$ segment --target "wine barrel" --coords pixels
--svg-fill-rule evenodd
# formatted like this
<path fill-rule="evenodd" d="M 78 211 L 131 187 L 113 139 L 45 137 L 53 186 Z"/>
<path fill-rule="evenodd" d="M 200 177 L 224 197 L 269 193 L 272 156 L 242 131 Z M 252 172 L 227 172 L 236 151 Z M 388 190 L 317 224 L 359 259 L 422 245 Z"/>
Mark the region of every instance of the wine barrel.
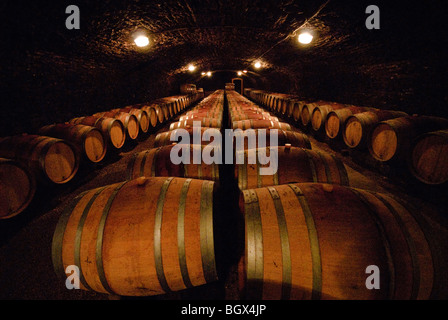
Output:
<path fill-rule="evenodd" d="M 292 118 L 297 122 L 300 120 L 303 107 L 308 102 L 302 101 L 295 101 L 293 102 L 292 111 Z"/>
<path fill-rule="evenodd" d="M 9 219 L 23 212 L 30 204 L 35 194 L 36 188 L 36 184 L 34 176 L 29 171 L 26 167 L 22 165 L 18 162 L 10 159 L 0 158 L 0 219 Z"/>
<path fill-rule="evenodd" d="M 246 130 L 236 130 L 233 132 L 234 140 L 234 150 L 241 150 L 252 149 L 262 147 L 258 145 L 259 139 L 259 135 L 265 135 L 266 141 L 266 147 L 271 146 L 271 139 L 277 142 L 275 146 L 281 146 L 290 145 L 294 147 L 298 147 L 302 148 L 311 149 L 311 144 L 309 139 L 307 135 L 295 131 L 291 131 L 275 129 L 250 129 Z M 254 146 L 249 141 L 253 135 L 255 143 Z M 240 146 L 241 143 L 244 146 Z"/>
<path fill-rule="evenodd" d="M 55 124 L 42 127 L 38 132 L 40 135 L 53 137 L 69 141 L 77 149 L 78 153 L 84 155 L 84 158 L 90 162 L 97 163 L 103 160 L 106 154 L 107 148 L 107 144 L 100 130 L 95 127 L 78 124 L 70 124 Z"/>
<path fill-rule="evenodd" d="M 265 120 L 277 122 L 281 121 L 276 117 L 274 116 L 269 116 L 257 113 L 258 114 L 242 114 L 232 115 L 230 120 L 231 120 L 232 123 L 236 121 L 249 120 Z"/>
<path fill-rule="evenodd" d="M 371 110 L 369 111 L 355 114 L 349 117 L 345 123 L 343 134 L 343 138 L 346 145 L 351 148 L 360 148 L 364 147 L 368 145 L 368 140 L 373 128 L 378 122 L 399 117 L 407 116 L 407 114 L 403 112 L 399 111 L 385 110 Z"/>
<path fill-rule="evenodd" d="M 199 122 L 201 127 L 220 128 L 222 127 L 222 122 L 220 119 L 212 118 L 202 118 L 198 119 L 190 119 L 171 123 L 170 128 L 170 130 L 173 130 L 181 128 L 193 127 L 195 122 Z"/>
<path fill-rule="evenodd" d="M 335 106 L 339 104 L 331 102 L 325 101 L 319 101 L 321 100 L 310 103 L 307 103 L 303 105 L 300 116 L 301 122 L 304 127 L 307 127 L 311 122 L 311 117 L 313 113 L 316 108 L 322 105 L 326 105 Z"/>
<path fill-rule="evenodd" d="M 348 107 L 331 111 L 328 114 L 325 123 L 325 127 L 326 133 L 329 138 L 334 139 L 340 136 L 344 126 L 345 122 L 351 115 L 367 111 L 374 108 L 359 107 L 357 106 L 350 106 Z"/>
<path fill-rule="evenodd" d="M 246 120 L 236 121 L 232 122 L 232 128 L 235 129 L 240 129 L 244 130 L 249 129 L 263 129 L 261 128 L 270 129 L 277 129 L 293 131 L 294 130 L 288 123 L 269 120 L 265 120 L 249 119 L 250 120 Z"/>
<path fill-rule="evenodd" d="M 151 149 L 134 154 L 128 164 L 128 180 L 142 176 L 151 177 L 159 176 L 174 177 L 181 177 L 208 180 L 219 181 L 219 163 L 213 163 L 209 164 L 205 163 L 203 159 L 198 164 L 194 163 L 194 152 L 199 153 L 201 156 L 205 146 L 198 145 L 191 145 L 186 147 L 188 155 L 183 162 L 174 164 L 172 160 L 171 155 L 174 145 L 169 145 Z M 222 161 L 222 155 L 221 146 L 213 149 L 218 152 L 220 161 Z M 207 152 L 212 151 L 207 149 Z"/>
<path fill-rule="evenodd" d="M 406 116 L 383 121 L 379 122 L 373 129 L 370 141 L 369 148 L 370 154 L 376 159 L 380 161 L 388 161 L 394 159 L 402 160 L 409 155 L 409 152 L 414 139 L 418 136 L 424 133 L 438 130 L 448 128 L 448 119 L 438 117 L 426 116 Z"/>
<path fill-rule="evenodd" d="M 429 185 L 438 185 L 446 183 L 448 180 L 448 130 L 438 130 L 440 131 L 429 132 L 421 135 L 414 140 L 412 149 L 408 161 L 408 165 L 413 176 L 422 182 Z"/>
<path fill-rule="evenodd" d="M 125 129 L 121 121 L 113 118 L 105 118 L 94 116 L 90 116 L 84 117 L 75 118 L 69 121 L 69 123 L 74 124 L 79 124 L 96 127 L 102 132 L 103 136 L 107 139 L 109 146 L 115 149 L 120 149 L 124 145 L 126 137 L 125 133 Z"/>
<path fill-rule="evenodd" d="M 401 204 L 388 195 L 336 185 L 313 183 L 297 183 L 254 189 L 244 190 L 240 198 L 240 207 L 245 219 L 245 252 L 239 267 L 243 295 L 248 299 L 341 299 L 346 300 L 429 299 L 434 286 L 434 265 L 430 246 L 419 219 Z M 367 271 L 367 266 L 377 266 L 380 271 L 380 290 L 368 290 L 366 284 L 371 271 Z"/>
<path fill-rule="evenodd" d="M 52 243 L 52 260 L 56 274 L 65 279 L 65 268 L 72 264 L 79 268 L 80 285 L 82 289 L 123 296 L 147 296 L 167 293 L 206 284 L 217 280 L 214 249 L 213 224 L 215 184 L 211 181 L 193 179 L 157 177 L 151 178 L 142 177 L 134 180 L 118 183 L 85 192 L 74 199 L 65 209 L 60 218 L 55 230 Z"/>
<path fill-rule="evenodd" d="M 131 106 L 119 109 L 122 112 L 131 114 L 136 116 L 141 132 L 146 133 L 148 132 L 150 125 L 150 121 L 148 113 L 146 110 L 139 109 Z"/>
<path fill-rule="evenodd" d="M 332 105 L 320 105 L 314 108 L 311 115 L 311 128 L 316 132 L 321 131 L 319 130 L 324 129 L 325 122 L 328 115 L 331 111 L 343 109 L 349 106 L 341 104 L 334 104 Z"/>
<path fill-rule="evenodd" d="M 238 185 L 241 190 L 284 184 L 300 182 L 313 182 L 332 183 L 349 186 L 349 179 L 346 169 L 342 161 L 330 154 L 296 147 L 287 146 L 260 148 L 242 151 L 243 164 L 238 164 L 235 160 L 235 177 L 238 181 Z M 276 153 L 277 160 L 270 159 L 271 162 L 276 162 L 277 166 L 275 173 L 267 175 L 262 175 L 261 169 L 269 167 L 270 163 L 265 164 L 261 164 L 259 159 L 259 154 L 275 157 L 272 153 L 273 149 Z M 249 163 L 249 161 L 255 161 L 255 163 Z"/>
<path fill-rule="evenodd" d="M 199 131 L 197 128 L 188 127 L 190 128 L 185 128 L 177 129 L 170 131 L 163 132 L 156 135 L 154 142 L 154 146 L 158 147 L 166 145 L 171 145 L 174 143 L 192 144 L 196 144 L 194 140 L 194 134 L 196 133 L 202 140 L 198 143 L 203 145 L 207 145 L 214 140 L 214 136 L 221 136 L 221 133 L 219 129 L 215 128 L 201 127 Z M 203 141 L 202 138 L 206 131 L 212 135 L 211 141 Z M 180 138 L 185 130 L 189 136 L 189 141 L 184 141 Z M 172 136 L 173 140 L 170 140 Z"/>
<path fill-rule="evenodd" d="M 165 122 L 165 120 L 163 112 L 161 108 L 158 104 L 152 104 L 146 105 L 146 104 L 141 107 L 141 109 L 145 111 L 150 115 L 151 123 L 153 127 L 153 128 L 157 126 L 157 124 L 161 124 Z"/>
<path fill-rule="evenodd" d="M 42 181 L 49 181 L 56 184 L 63 184 L 69 182 L 75 175 L 79 166 L 79 156 L 73 146 L 64 140 L 45 136 L 33 135 L 18 135 L 0 139 L 0 157 L 12 159 L 22 162 L 32 173 L 38 179 Z"/>
<path fill-rule="evenodd" d="M 107 112 L 108 113 L 105 113 L 103 117 L 110 117 L 118 119 L 123 123 L 125 130 L 126 135 L 129 139 L 134 140 L 136 140 L 139 134 L 139 126 L 137 118 L 135 115 L 129 113 L 121 112 L 115 113 L 115 114 Z"/>

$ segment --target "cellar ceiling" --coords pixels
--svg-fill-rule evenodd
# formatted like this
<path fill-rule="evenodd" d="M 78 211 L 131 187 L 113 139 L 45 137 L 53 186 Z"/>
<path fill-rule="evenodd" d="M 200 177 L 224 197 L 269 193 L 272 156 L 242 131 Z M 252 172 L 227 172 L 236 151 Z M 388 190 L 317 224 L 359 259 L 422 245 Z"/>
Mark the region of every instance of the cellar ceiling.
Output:
<path fill-rule="evenodd" d="M 448 98 L 443 89 L 448 82 L 445 75 L 447 46 L 446 5 L 441 1 L 415 3 L 407 1 L 379 1 L 375 3 L 380 9 L 381 29 L 368 31 L 365 24 L 368 15 L 365 11 L 370 1 L 295 1 L 289 0 L 263 1 L 235 0 L 126 1 L 4 1 L 0 4 L 3 40 L 2 77 L 2 103 L 26 111 L 26 106 L 36 104 L 45 111 L 53 111 L 54 105 L 65 106 L 62 112 L 55 111 L 54 116 L 61 118 L 68 109 L 73 115 L 109 107 L 113 100 L 116 104 L 135 103 L 165 95 L 178 93 L 180 83 L 194 82 L 209 89 L 200 71 L 212 70 L 216 75 L 214 81 L 226 82 L 239 70 L 247 69 L 246 86 L 269 89 L 280 92 L 300 94 L 305 97 L 337 100 L 341 102 L 404 109 L 409 108 L 409 112 L 422 112 L 417 105 L 426 100 L 435 107 L 433 113 L 443 115 Z M 69 4 L 80 8 L 80 30 L 67 30 L 65 21 L 69 15 L 64 12 Z M 309 46 L 299 45 L 296 35 L 300 29 L 310 29 L 316 37 Z M 147 49 L 138 49 L 133 42 L 133 35 L 141 30 L 149 36 L 150 44 Z M 188 64 L 195 64 L 197 72 L 192 73 L 187 71 Z M 263 63 L 259 71 L 252 66 L 257 59 Z"/>

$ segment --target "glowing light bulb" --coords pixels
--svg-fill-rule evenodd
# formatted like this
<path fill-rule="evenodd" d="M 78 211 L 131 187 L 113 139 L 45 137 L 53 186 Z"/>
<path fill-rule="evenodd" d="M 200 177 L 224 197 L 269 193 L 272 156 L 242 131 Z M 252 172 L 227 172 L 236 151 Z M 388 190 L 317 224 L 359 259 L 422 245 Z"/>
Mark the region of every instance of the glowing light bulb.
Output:
<path fill-rule="evenodd" d="M 188 70 L 191 72 L 195 70 L 197 68 L 193 65 L 191 63 L 188 67 Z"/>
<path fill-rule="evenodd" d="M 241 76 L 243 72 L 242 71 L 238 71 L 237 74 L 239 76 Z"/>
<path fill-rule="evenodd" d="M 137 36 L 134 40 L 135 44 L 139 47 L 144 47 L 148 45 L 149 44 L 149 40 L 148 37 L 141 35 L 139 36 Z"/>
<path fill-rule="evenodd" d="M 243 73 L 247 73 L 248 71 L 247 70 L 243 70 Z"/>
<path fill-rule="evenodd" d="M 209 70 L 207 73 L 208 78 L 209 76 L 210 78 L 212 74 Z"/>
<path fill-rule="evenodd" d="M 261 63 L 257 61 L 254 65 L 256 67 L 254 68 L 258 68 L 257 69 L 261 67 Z"/>
<path fill-rule="evenodd" d="M 202 74 L 203 76 L 207 74 L 205 72 L 201 72 L 201 76 Z"/>
<path fill-rule="evenodd" d="M 303 44 L 309 44 L 313 40 L 313 36 L 308 32 L 302 32 L 298 37 L 298 41 Z"/>

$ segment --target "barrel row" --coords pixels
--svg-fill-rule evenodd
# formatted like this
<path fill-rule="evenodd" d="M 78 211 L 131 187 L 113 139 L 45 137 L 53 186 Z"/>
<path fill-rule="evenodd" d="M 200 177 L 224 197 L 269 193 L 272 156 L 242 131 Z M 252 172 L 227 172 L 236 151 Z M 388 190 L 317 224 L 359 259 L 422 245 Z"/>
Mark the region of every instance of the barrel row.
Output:
<path fill-rule="evenodd" d="M 65 184 L 74 178 L 78 171 L 80 164 L 84 162 L 88 164 L 101 162 L 105 157 L 108 150 L 118 150 L 124 145 L 126 141 L 135 140 L 139 134 L 150 132 L 149 128 L 158 126 L 159 120 L 158 115 L 164 115 L 161 123 L 190 106 L 204 96 L 202 91 L 194 94 L 174 96 L 156 100 L 151 103 L 125 107 L 87 117 L 75 118 L 66 123 L 52 124 L 40 128 L 36 134 L 25 134 L 0 138 L 0 172 L 1 180 L 0 197 L 1 201 L 0 219 L 5 219 L 13 217 L 20 213 L 28 207 L 36 191 L 36 185 L 43 184 Z"/>
<path fill-rule="evenodd" d="M 445 184 L 448 180 L 447 143 L 446 137 L 448 133 L 448 119 L 439 117 L 420 115 L 409 115 L 401 111 L 362 107 L 322 101 L 311 102 L 307 101 L 298 102 L 289 98 L 283 98 L 277 94 L 264 91 L 247 88 L 243 91 L 247 97 L 278 113 L 277 109 L 272 109 L 272 102 L 274 98 L 278 101 L 283 100 L 282 104 L 286 104 L 291 111 L 280 115 L 287 118 L 300 128 L 308 130 L 318 138 L 324 136 L 326 141 L 342 141 L 347 148 L 369 152 L 370 156 L 380 162 L 388 162 L 406 166 L 413 177 L 426 184 L 433 185 Z"/>
<path fill-rule="evenodd" d="M 350 177 L 343 163 L 332 155 L 287 145 L 282 147 L 245 150 L 242 155 L 244 160 L 243 165 L 235 165 L 235 175 L 241 188 L 239 207 L 244 220 L 243 234 L 244 248 L 238 267 L 241 295 L 250 300 L 273 299 L 343 299 L 347 300 L 430 299 L 437 291 L 436 273 L 443 271 L 436 269 L 437 254 L 432 246 L 431 237 L 417 213 L 411 210 L 390 195 L 349 187 Z M 278 170 L 274 175 L 261 175 L 260 170 L 263 166 L 257 161 L 260 152 L 277 152 Z M 369 290 L 365 284 L 369 266 L 374 266 L 381 270 L 379 281 L 380 290 Z M 253 164 L 248 164 L 251 155 L 254 160 Z"/>

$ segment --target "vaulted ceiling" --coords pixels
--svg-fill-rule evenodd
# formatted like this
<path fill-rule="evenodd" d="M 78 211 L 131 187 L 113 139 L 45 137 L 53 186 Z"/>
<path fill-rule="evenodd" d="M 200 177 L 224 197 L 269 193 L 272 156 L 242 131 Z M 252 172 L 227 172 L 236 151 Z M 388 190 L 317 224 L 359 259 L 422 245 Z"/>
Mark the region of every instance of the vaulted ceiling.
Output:
<path fill-rule="evenodd" d="M 443 89 L 448 82 L 446 78 L 447 29 L 445 21 L 448 11 L 443 1 L 422 1 L 418 3 L 407 1 L 378 1 L 374 3 L 381 9 L 381 30 L 368 30 L 365 25 L 367 1 L 308 0 L 298 1 L 289 0 L 255 1 L 245 0 L 111 1 L 41 1 L 5 0 L 0 5 L 2 43 L 2 113 L 14 106 L 17 110 L 17 117 L 32 127 L 46 121 L 60 121 L 67 117 L 178 93 L 180 83 L 194 82 L 208 90 L 223 86 L 238 70 L 247 69 L 246 85 L 318 98 L 337 100 L 349 103 L 395 108 L 409 108 L 409 112 L 422 112 L 420 107 L 413 107 L 412 100 L 419 104 L 428 100 L 437 114 L 443 114 L 448 99 Z M 80 30 L 69 30 L 65 27 L 66 7 L 73 4 L 80 8 Z M 308 27 L 316 36 L 309 47 L 298 44 L 295 30 Z M 145 32 L 150 37 L 150 46 L 146 49 L 138 49 L 133 42 L 133 35 L 139 31 Z M 203 79 L 201 71 L 214 71 L 213 80 Z M 264 67 L 256 70 L 252 64 L 256 60 L 262 61 Z M 188 72 L 187 67 L 192 62 L 197 68 L 195 73 Z"/>

